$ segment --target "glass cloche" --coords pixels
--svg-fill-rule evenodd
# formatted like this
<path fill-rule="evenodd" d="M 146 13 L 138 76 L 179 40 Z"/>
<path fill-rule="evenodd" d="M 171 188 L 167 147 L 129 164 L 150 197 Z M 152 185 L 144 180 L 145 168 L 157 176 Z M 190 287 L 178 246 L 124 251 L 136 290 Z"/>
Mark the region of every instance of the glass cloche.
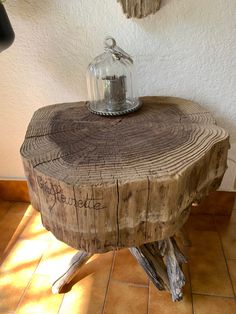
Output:
<path fill-rule="evenodd" d="M 96 114 L 109 116 L 120 115 L 132 112 L 138 109 L 141 105 L 140 99 L 136 98 L 133 92 L 133 79 L 132 75 L 133 67 L 133 60 L 129 55 L 116 45 L 116 41 L 111 37 L 107 37 L 104 41 L 104 48 L 105 52 L 95 58 L 92 63 L 89 64 L 87 72 L 87 82 L 89 99 L 88 103 L 88 107 L 90 111 Z"/>

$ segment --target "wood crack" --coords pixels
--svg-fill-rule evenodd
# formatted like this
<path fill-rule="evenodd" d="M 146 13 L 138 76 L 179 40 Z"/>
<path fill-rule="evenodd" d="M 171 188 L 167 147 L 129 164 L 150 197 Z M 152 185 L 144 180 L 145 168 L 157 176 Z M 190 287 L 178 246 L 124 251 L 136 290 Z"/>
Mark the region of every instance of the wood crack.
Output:
<path fill-rule="evenodd" d="M 119 248 L 120 242 L 120 237 L 119 222 L 119 202 L 120 204 L 119 199 L 120 195 L 119 194 L 119 184 L 117 179 L 116 183 L 117 191 L 117 202 L 116 213 L 116 217 L 117 233 L 117 240 L 116 247 Z"/>

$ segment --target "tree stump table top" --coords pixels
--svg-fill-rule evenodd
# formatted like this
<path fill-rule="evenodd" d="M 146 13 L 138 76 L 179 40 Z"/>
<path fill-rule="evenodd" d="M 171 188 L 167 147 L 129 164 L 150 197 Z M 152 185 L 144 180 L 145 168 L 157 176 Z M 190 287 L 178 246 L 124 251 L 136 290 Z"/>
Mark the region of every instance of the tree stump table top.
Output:
<path fill-rule="evenodd" d="M 194 102 L 172 97 L 143 97 L 143 107 L 137 112 L 119 117 L 105 117 L 94 115 L 88 111 L 85 102 L 52 105 L 41 108 L 35 112 L 28 128 L 21 152 L 30 193 L 32 205 L 41 212 L 43 225 L 59 239 L 75 248 L 90 252 L 105 252 L 114 248 L 139 246 L 143 244 L 164 239 L 173 236 L 182 226 L 188 217 L 192 202 L 200 199 L 210 192 L 218 188 L 226 169 L 227 152 L 229 147 L 229 137 L 226 131 L 216 125 L 212 115 Z"/>

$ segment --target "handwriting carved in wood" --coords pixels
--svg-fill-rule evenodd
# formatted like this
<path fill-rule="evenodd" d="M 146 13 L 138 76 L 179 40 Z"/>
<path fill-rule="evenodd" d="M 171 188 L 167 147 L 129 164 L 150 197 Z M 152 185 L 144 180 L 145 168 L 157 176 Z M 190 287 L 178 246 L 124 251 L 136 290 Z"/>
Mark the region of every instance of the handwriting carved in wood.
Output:
<path fill-rule="evenodd" d="M 56 185 L 43 179 L 40 175 L 37 178 L 39 188 L 47 195 L 52 197 L 52 203 L 49 208 L 50 212 L 52 210 L 56 203 L 59 203 L 64 204 L 70 206 L 74 206 L 77 208 L 84 208 L 86 209 L 101 210 L 106 208 L 101 204 L 100 199 L 96 199 L 88 196 L 88 194 L 87 194 L 85 199 L 78 199 L 78 200 L 74 198 L 66 197 L 60 185 Z"/>

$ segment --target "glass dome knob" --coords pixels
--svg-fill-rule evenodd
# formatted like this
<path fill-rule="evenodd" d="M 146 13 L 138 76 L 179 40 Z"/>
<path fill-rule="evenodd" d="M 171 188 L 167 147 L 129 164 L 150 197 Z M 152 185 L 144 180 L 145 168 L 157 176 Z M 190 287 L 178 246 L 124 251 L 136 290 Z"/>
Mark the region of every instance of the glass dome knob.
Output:
<path fill-rule="evenodd" d="M 133 89 L 133 61 L 130 55 L 117 46 L 114 38 L 110 37 L 106 37 L 104 41 L 104 50 L 106 51 L 94 59 L 93 62 L 89 64 L 87 72 L 87 82 L 89 98 L 88 105 L 88 109 L 93 113 L 101 115 L 111 116 L 127 114 L 136 110 L 142 105 L 139 99 L 135 97 Z"/>

